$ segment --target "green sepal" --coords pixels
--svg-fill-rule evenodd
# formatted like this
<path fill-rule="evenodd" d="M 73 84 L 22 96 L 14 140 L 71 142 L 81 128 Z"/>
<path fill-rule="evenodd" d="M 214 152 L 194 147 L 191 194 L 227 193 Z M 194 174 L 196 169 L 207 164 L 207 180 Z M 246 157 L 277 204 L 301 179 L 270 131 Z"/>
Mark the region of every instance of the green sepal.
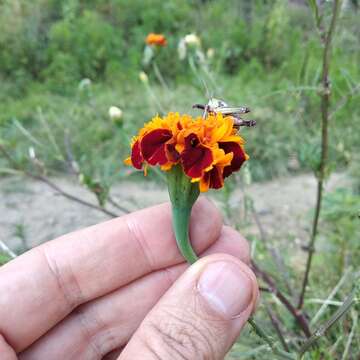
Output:
<path fill-rule="evenodd" d="M 185 175 L 181 166 L 177 165 L 167 172 L 167 178 L 168 188 L 172 209 L 172 220 L 174 233 L 179 250 L 186 260 L 191 264 L 195 262 L 198 258 L 191 245 L 189 237 L 189 225 L 192 207 L 199 195 L 199 187 L 198 183 L 191 183 L 191 179 Z"/>

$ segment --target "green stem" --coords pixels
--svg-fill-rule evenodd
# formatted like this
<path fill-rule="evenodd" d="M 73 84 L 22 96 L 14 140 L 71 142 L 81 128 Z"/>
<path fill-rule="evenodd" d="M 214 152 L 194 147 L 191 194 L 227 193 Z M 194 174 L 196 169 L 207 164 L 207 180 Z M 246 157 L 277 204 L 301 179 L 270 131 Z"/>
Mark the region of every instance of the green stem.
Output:
<path fill-rule="evenodd" d="M 161 73 L 157 65 L 156 61 L 155 59 L 152 63 L 153 68 L 155 75 L 157 78 L 159 82 L 166 91 L 168 92 L 170 91 L 169 87 L 166 82 Z"/>
<path fill-rule="evenodd" d="M 272 338 L 268 337 L 266 333 L 262 330 L 260 326 L 257 325 L 253 318 L 254 317 L 250 317 L 248 321 L 248 322 L 252 327 L 254 331 L 260 338 L 266 342 L 272 351 L 278 358 L 292 360 L 296 360 L 295 355 L 290 353 L 286 351 L 284 351 L 278 348 L 276 343 L 274 342 Z"/>
<path fill-rule="evenodd" d="M 167 175 L 168 181 L 168 186 L 169 194 L 172 206 L 172 215 L 173 229 L 178 247 L 181 253 L 190 264 L 194 263 L 198 258 L 193 249 L 192 248 L 189 237 L 189 225 L 192 207 L 199 195 L 199 187 L 197 183 L 192 183 L 190 179 L 184 173 L 181 165 L 177 165 L 170 170 Z"/>
<path fill-rule="evenodd" d="M 315 244 L 317 238 L 319 221 L 323 194 L 323 186 L 327 171 L 329 131 L 329 112 L 331 92 L 331 85 L 329 77 L 329 73 L 331 56 L 331 48 L 333 35 L 340 10 L 341 0 L 335 0 L 333 4 L 333 9 L 331 21 L 328 31 L 326 33 L 321 29 L 321 25 L 317 12 L 315 14 L 318 28 L 324 39 L 324 45 L 322 67 L 322 73 L 321 112 L 321 154 L 320 163 L 317 176 L 317 195 L 315 212 L 313 220 L 312 232 L 308 247 L 308 253 L 305 272 L 303 280 L 297 308 L 301 310 L 303 306 L 310 274 L 314 252 Z M 315 6 L 315 10 L 317 11 L 317 7 L 316 3 L 309 1 Z"/>
<path fill-rule="evenodd" d="M 192 264 L 198 260 L 198 258 L 193 249 L 190 243 L 189 236 L 188 232 L 191 212 L 191 208 L 185 207 L 187 208 L 181 208 L 174 206 L 172 206 L 173 227 L 178 247 L 184 258 L 191 264 Z"/>
<path fill-rule="evenodd" d="M 357 301 L 357 295 L 359 292 L 360 286 L 356 284 L 352 291 L 348 296 L 340 307 L 333 315 L 329 320 L 327 320 L 324 324 L 314 331 L 313 335 L 302 345 L 299 351 L 298 359 L 301 360 L 306 352 L 318 341 L 318 339 L 325 335 L 325 334 L 340 318 L 346 314 L 349 310 Z"/>

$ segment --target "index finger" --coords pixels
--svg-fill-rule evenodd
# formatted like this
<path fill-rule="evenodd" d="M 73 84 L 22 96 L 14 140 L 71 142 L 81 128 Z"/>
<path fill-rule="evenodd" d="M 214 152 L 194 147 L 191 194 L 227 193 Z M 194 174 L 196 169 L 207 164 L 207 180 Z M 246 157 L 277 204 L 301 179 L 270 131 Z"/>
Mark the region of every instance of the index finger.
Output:
<path fill-rule="evenodd" d="M 0 268 L 0 332 L 17 352 L 22 351 L 51 328 L 79 305 L 110 292 L 153 271 L 179 263 L 183 260 L 177 248 L 172 229 L 170 207 L 168 203 L 143 210 L 64 236 L 32 250 Z M 194 206 L 191 218 L 190 235 L 195 251 L 203 251 L 216 241 L 220 234 L 222 222 L 219 212 L 208 200 L 201 199 Z"/>

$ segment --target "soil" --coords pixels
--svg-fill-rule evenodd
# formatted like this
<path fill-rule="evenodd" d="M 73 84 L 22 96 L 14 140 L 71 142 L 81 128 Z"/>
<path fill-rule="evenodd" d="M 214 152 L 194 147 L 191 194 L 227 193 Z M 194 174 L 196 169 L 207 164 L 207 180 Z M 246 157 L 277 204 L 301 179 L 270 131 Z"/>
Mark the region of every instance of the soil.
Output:
<path fill-rule="evenodd" d="M 46 184 L 21 178 L 4 178 L 0 180 L 0 193 L 2 201 L 0 203 L 0 239 L 16 252 L 19 252 L 72 231 L 109 219 L 109 216 L 70 200 L 58 194 Z M 260 220 L 267 235 L 271 237 L 285 234 L 287 238 L 291 238 L 294 244 L 302 245 L 306 243 L 311 217 L 311 211 L 314 205 L 316 189 L 316 181 L 310 173 L 297 176 L 277 179 L 271 182 L 257 183 L 248 186 L 245 193 L 252 199 Z M 113 198 L 122 205 L 132 211 L 140 208 L 167 201 L 168 197 L 166 190 L 153 183 L 140 183 L 123 182 L 112 189 Z M 64 190 L 86 200 L 96 203 L 94 196 L 78 184 L 73 182 L 66 178 L 52 180 Z M 331 190 L 345 185 L 348 181 L 344 174 L 333 174 L 327 183 L 326 190 Z M 259 231 L 258 227 L 254 225 L 254 221 L 243 221 L 241 230 L 247 237 Z M 235 191 L 230 201 L 229 207 L 236 207 L 243 199 L 243 191 Z M 218 193 L 214 200 L 220 204 Z M 121 213 L 118 209 L 112 208 L 112 210 Z"/>

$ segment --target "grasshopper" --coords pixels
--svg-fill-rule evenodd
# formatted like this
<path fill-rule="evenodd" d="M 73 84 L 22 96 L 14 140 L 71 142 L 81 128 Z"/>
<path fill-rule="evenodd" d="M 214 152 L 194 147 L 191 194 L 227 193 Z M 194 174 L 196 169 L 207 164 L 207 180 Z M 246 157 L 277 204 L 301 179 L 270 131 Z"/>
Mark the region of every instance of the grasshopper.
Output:
<path fill-rule="evenodd" d="M 204 110 L 203 115 L 204 119 L 210 113 L 221 113 L 227 116 L 232 116 L 234 119 L 234 127 L 238 129 L 242 126 L 251 127 L 256 125 L 256 120 L 246 120 L 240 117 L 241 115 L 246 114 L 250 112 L 249 108 L 244 106 L 230 107 L 227 103 L 222 100 L 214 98 L 210 98 L 210 99 L 206 105 L 198 104 L 193 104 L 193 108 Z"/>

